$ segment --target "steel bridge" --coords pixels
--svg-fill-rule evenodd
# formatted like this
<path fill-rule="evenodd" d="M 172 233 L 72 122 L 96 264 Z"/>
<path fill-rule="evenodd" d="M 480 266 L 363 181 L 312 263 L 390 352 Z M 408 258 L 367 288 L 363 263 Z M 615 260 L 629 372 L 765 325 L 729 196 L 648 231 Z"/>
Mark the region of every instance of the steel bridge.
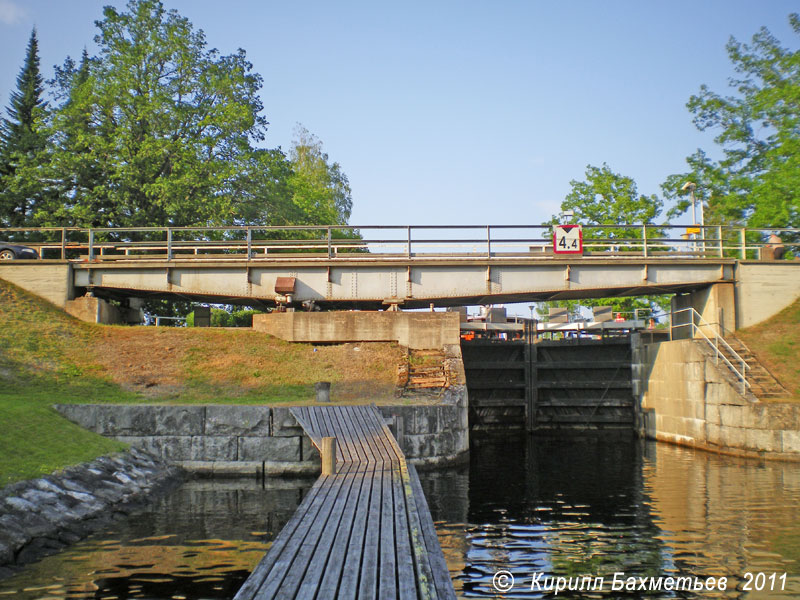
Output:
<path fill-rule="evenodd" d="M 0 230 L 0 236 L 20 240 L 41 252 L 41 261 L 2 261 L 0 278 L 26 282 L 61 278 L 59 268 L 67 269 L 67 296 L 72 297 L 88 292 L 102 298 L 180 298 L 194 301 L 262 306 L 282 305 L 346 309 L 414 308 L 692 292 L 718 283 L 737 283 L 741 264 L 765 263 L 800 267 L 800 261 L 765 261 L 766 238 L 774 232 L 784 237 L 784 249 L 799 253 L 800 230 L 777 229 L 765 230 L 720 227 L 635 225 L 583 226 L 583 250 L 577 254 L 558 254 L 551 225 L 480 225 L 472 226 L 367 226 L 87 229 L 65 228 L 28 230 Z M 792 269 L 785 277 L 800 279 L 800 269 Z M 48 277 L 37 277 L 50 268 Z"/>

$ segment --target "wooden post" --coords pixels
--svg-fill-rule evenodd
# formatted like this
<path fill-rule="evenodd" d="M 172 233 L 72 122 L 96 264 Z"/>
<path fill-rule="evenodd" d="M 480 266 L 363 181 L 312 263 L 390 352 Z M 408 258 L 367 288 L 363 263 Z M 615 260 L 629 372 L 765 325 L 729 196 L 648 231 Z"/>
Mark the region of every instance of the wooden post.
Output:
<path fill-rule="evenodd" d="M 321 452 L 322 475 L 336 475 L 336 460 L 337 446 L 335 437 L 322 437 Z"/>

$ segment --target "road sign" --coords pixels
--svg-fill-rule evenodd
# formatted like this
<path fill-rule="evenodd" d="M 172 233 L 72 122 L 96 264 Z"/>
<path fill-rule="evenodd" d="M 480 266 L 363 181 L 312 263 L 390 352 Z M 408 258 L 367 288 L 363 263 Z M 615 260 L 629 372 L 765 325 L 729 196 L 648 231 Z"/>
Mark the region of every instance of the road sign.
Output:
<path fill-rule="evenodd" d="M 583 250 L 582 229 L 580 225 L 555 225 L 553 229 L 553 245 L 554 253 L 559 254 L 582 254 Z"/>

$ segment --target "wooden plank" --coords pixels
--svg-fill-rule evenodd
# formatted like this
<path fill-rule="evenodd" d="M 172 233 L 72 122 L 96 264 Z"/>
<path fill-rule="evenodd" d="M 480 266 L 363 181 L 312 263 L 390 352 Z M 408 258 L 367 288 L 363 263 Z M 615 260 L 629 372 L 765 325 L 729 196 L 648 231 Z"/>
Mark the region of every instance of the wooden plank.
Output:
<path fill-rule="evenodd" d="M 290 407 L 290 412 L 304 430 L 319 451 L 321 448 L 321 437 L 312 425 L 310 420 L 310 416 L 307 410 L 303 411 L 306 407 Z"/>
<path fill-rule="evenodd" d="M 361 451 L 359 436 L 351 427 L 349 422 L 349 418 L 345 411 L 344 407 L 336 407 L 333 413 L 339 430 L 346 441 L 351 462 L 365 462 L 365 457 Z"/>
<path fill-rule="evenodd" d="M 319 542 L 319 537 L 329 520 L 333 509 L 336 505 L 341 490 L 347 479 L 344 475 L 325 477 L 329 491 L 321 503 L 319 510 L 312 517 L 306 516 L 293 537 L 281 553 L 272 570 L 267 576 L 258 593 L 258 598 L 293 598 Z"/>
<path fill-rule="evenodd" d="M 347 465 L 342 468 L 348 471 L 340 476 L 344 481 L 331 512 L 328 522 L 319 537 L 317 549 L 309 562 L 297 592 L 297 598 L 312 598 L 319 593 L 323 576 L 328 568 L 332 568 L 337 559 L 336 554 L 337 548 L 341 550 L 341 540 L 345 541 L 352 525 L 353 512 L 355 504 L 354 499 L 358 496 L 363 478 L 354 465 Z M 281 588 L 277 597 L 284 597 L 284 588 Z M 286 578 L 290 578 L 294 575 L 291 569 Z M 291 586 L 286 586 L 286 591 L 290 590 Z"/>
<path fill-rule="evenodd" d="M 410 527 L 412 531 L 417 531 L 419 536 L 417 543 L 423 545 L 417 552 L 418 562 L 418 590 L 420 598 L 437 598 L 447 600 L 455 600 L 455 594 L 445 559 L 444 559 L 429 509 L 416 470 L 413 465 L 409 465 L 405 468 L 407 497 L 413 498 L 413 502 L 409 502 L 408 511 Z M 424 558 L 418 555 L 424 550 Z"/>
<path fill-rule="evenodd" d="M 369 431 L 365 430 L 362 422 L 359 416 L 360 411 L 353 407 L 346 407 L 346 413 L 347 413 L 353 428 L 358 432 L 361 449 L 366 461 L 373 462 L 379 459 L 379 456 L 374 452 L 370 441 L 371 435 Z"/>
<path fill-rule="evenodd" d="M 378 597 L 382 600 L 395 600 L 397 592 L 396 565 L 396 554 L 394 529 L 395 525 L 395 508 L 393 497 L 392 481 L 395 469 L 383 469 L 382 474 L 382 487 L 380 513 L 379 560 L 379 582 Z"/>
<path fill-rule="evenodd" d="M 382 477 L 384 470 L 377 465 L 372 477 L 372 491 L 369 502 L 369 507 L 366 512 L 369 516 L 365 533 L 357 598 L 378 598 L 378 586 L 379 576 L 378 559 L 380 547 L 380 517 L 382 494 Z"/>
<path fill-rule="evenodd" d="M 416 575 L 414 564 L 414 554 L 412 548 L 412 536 L 409 525 L 407 504 L 409 500 L 406 496 L 403 483 L 403 471 L 399 468 L 392 471 L 392 486 L 393 500 L 395 507 L 394 513 L 395 519 L 394 523 L 395 533 L 398 599 L 403 600 L 416 600 L 417 596 Z"/>
<path fill-rule="evenodd" d="M 322 578 L 318 587 L 317 598 L 332 598 L 336 597 L 340 582 L 345 574 L 343 570 L 348 556 L 348 548 L 353 537 L 358 535 L 359 531 L 363 534 L 363 528 L 359 530 L 357 523 L 362 495 L 370 493 L 372 471 L 366 471 L 364 465 L 354 465 L 351 471 L 354 480 L 349 493 L 345 511 L 340 522 L 340 526 L 331 545 L 330 557 L 321 574 Z M 356 540 L 355 544 L 359 547 L 358 555 L 360 555 L 360 541 Z M 361 523 L 364 523 L 365 514 L 361 514 Z M 357 586 L 352 584 L 349 589 L 354 590 Z M 353 571 L 357 574 L 358 568 Z"/>
<path fill-rule="evenodd" d="M 470 389 L 476 389 L 480 390 L 485 389 L 491 390 L 498 389 L 524 389 L 526 385 L 525 381 L 519 382 L 502 382 L 504 381 L 490 382 L 481 381 L 479 382 L 473 382 L 468 379 L 467 387 Z"/>
<path fill-rule="evenodd" d="M 370 517 L 369 509 L 375 489 L 375 471 L 377 467 L 376 463 L 364 465 L 359 465 L 358 470 L 363 469 L 363 481 L 356 508 L 351 534 L 347 542 L 341 578 L 338 597 L 344 600 L 353 600 L 358 597 L 358 592 L 363 561 L 365 554 L 366 533 Z"/>
<path fill-rule="evenodd" d="M 307 530 L 309 522 L 315 517 L 330 490 L 330 477 L 322 477 L 317 480 L 309 493 L 300 505 L 295 513 L 274 541 L 267 554 L 257 566 L 235 597 L 236 600 L 245 600 L 258 597 L 260 587 L 265 583 L 272 573 L 280 573 L 281 569 L 276 567 L 287 555 L 291 553 L 290 561 L 294 554 L 291 550 L 287 551 L 296 536 L 302 536 Z"/>

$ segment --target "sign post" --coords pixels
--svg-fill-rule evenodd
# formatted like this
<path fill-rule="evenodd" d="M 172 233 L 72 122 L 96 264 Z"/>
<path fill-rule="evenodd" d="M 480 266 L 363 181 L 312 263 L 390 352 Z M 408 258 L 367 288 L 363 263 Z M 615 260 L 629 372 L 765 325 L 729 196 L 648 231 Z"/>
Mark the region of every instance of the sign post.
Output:
<path fill-rule="evenodd" d="M 553 230 L 553 250 L 555 254 L 583 254 L 583 248 L 582 229 L 580 225 L 554 225 Z"/>

